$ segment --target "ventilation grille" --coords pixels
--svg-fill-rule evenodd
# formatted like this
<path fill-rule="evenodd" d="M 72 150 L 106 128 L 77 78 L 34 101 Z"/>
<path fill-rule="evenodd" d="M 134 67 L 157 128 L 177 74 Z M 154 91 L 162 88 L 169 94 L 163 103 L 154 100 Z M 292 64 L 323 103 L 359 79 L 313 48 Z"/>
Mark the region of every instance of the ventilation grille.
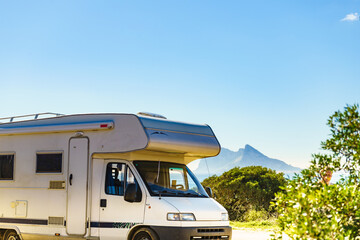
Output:
<path fill-rule="evenodd" d="M 50 189 L 65 189 L 65 181 L 50 181 L 49 188 Z"/>
<path fill-rule="evenodd" d="M 64 226 L 64 217 L 49 217 L 48 220 L 48 225 L 59 225 Z"/>

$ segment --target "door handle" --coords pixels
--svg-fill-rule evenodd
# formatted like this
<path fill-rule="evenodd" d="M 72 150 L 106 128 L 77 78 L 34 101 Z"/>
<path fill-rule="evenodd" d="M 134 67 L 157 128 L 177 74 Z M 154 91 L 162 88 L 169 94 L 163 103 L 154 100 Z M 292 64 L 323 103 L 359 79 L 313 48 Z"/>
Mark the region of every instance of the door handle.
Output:
<path fill-rule="evenodd" d="M 107 200 L 105 199 L 100 199 L 100 207 L 104 208 L 107 207 Z"/>
<path fill-rule="evenodd" d="M 70 174 L 69 179 L 69 183 L 71 187 L 72 184 L 73 174 Z"/>

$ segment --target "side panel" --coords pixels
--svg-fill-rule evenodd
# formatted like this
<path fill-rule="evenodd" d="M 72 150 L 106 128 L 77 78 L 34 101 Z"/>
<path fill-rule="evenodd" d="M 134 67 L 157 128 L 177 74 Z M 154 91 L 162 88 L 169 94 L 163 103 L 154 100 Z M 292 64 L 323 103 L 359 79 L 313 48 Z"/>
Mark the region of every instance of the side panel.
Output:
<path fill-rule="evenodd" d="M 69 162 L 68 181 L 67 210 L 66 227 L 68 235 L 79 235 L 83 236 L 86 232 L 87 208 L 87 198 L 88 176 L 88 138 L 74 138 L 70 140 L 69 147 Z"/>

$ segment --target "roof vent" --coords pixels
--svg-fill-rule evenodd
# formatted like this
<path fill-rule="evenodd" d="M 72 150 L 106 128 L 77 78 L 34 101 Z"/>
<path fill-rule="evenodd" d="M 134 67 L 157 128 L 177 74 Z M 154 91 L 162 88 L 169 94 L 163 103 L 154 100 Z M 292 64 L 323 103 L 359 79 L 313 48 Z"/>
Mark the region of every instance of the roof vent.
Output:
<path fill-rule="evenodd" d="M 165 119 L 167 119 L 165 116 L 158 114 L 146 112 L 139 112 L 138 115 L 140 115 L 150 117 Z"/>

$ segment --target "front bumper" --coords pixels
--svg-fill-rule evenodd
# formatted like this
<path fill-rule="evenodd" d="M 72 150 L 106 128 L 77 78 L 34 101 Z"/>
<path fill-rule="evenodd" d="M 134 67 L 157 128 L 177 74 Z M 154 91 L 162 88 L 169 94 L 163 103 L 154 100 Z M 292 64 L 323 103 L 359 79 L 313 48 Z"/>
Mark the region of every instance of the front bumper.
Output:
<path fill-rule="evenodd" d="M 161 240 L 189 240 L 212 239 L 216 239 L 231 240 L 232 236 L 232 229 L 230 226 L 210 227 L 172 227 L 154 226 L 150 226 L 158 235 Z"/>

